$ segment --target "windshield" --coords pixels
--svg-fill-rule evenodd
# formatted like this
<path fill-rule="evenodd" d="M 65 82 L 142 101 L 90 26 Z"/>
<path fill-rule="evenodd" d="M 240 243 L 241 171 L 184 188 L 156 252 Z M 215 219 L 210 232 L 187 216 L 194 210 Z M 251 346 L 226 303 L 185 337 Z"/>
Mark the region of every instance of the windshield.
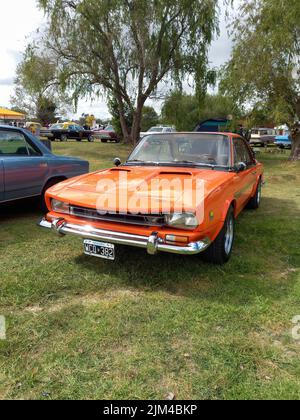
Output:
<path fill-rule="evenodd" d="M 215 134 L 195 134 L 190 133 L 186 134 L 173 134 L 151 135 L 146 136 L 139 144 L 129 158 L 126 164 L 154 164 L 158 165 L 168 164 L 172 166 L 216 166 L 229 168 L 230 164 L 230 142 L 227 136 Z"/>
<path fill-rule="evenodd" d="M 63 124 L 55 124 L 50 127 L 52 129 L 63 129 L 64 125 L 63 127 Z"/>
<path fill-rule="evenodd" d="M 163 127 L 153 127 L 149 129 L 148 132 L 149 133 L 157 132 L 158 133 L 162 133 L 163 131 Z"/>

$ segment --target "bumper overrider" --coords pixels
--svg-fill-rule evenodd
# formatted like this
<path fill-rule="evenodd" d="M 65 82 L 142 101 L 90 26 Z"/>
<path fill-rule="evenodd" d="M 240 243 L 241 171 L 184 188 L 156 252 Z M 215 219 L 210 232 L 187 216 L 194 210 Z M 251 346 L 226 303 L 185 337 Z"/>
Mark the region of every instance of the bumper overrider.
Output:
<path fill-rule="evenodd" d="M 50 229 L 60 236 L 73 235 L 86 239 L 104 241 L 109 243 L 143 248 L 147 250 L 148 254 L 153 255 L 162 252 L 185 255 L 196 255 L 206 250 L 210 246 L 211 242 L 208 237 L 203 240 L 191 243 L 185 246 L 178 246 L 164 243 L 162 239 L 159 237 L 157 232 L 153 232 L 150 236 L 143 236 L 114 231 L 104 230 L 98 229 L 89 225 L 83 226 L 68 222 L 62 218 L 56 219 L 51 222 L 44 218 L 39 224 L 39 226 L 48 229 Z"/>

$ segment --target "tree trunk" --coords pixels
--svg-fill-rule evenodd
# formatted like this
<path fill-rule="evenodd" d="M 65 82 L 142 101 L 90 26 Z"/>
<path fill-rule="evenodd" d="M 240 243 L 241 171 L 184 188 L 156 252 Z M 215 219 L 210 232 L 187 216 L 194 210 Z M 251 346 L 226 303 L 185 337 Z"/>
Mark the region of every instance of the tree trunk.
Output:
<path fill-rule="evenodd" d="M 145 102 L 142 98 L 138 103 L 135 113 L 134 112 L 133 124 L 131 132 L 131 136 L 132 144 L 135 146 L 138 142 L 140 138 L 141 127 L 142 115 L 144 103 Z"/>
<path fill-rule="evenodd" d="M 120 121 L 123 137 L 126 144 L 130 143 L 130 138 L 129 131 L 126 120 L 125 115 L 123 103 L 121 98 L 118 101 L 118 108 Z"/>
<path fill-rule="evenodd" d="M 292 149 L 291 154 L 289 160 L 292 161 L 296 161 L 300 160 L 300 124 L 298 123 L 293 127 L 291 135 L 292 137 Z"/>

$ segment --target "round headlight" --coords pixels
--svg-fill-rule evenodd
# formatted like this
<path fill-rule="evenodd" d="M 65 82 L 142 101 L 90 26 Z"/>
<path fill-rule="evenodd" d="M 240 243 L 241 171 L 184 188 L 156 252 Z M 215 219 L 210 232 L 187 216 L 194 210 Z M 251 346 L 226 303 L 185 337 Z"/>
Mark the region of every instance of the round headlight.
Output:
<path fill-rule="evenodd" d="M 166 224 L 169 226 L 181 229 L 194 229 L 198 227 L 199 223 L 197 218 L 194 214 L 186 213 L 173 213 L 175 214 L 167 215 L 165 218 Z"/>
<path fill-rule="evenodd" d="M 68 214 L 70 213 L 70 208 L 69 204 L 59 201 L 60 200 L 53 199 L 51 203 L 52 208 L 54 212 Z"/>

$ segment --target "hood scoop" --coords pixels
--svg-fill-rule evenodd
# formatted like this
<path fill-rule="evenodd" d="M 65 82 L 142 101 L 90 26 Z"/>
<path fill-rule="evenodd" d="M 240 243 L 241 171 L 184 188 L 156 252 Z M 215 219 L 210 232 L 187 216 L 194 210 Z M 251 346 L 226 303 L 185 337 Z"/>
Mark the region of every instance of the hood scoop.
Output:
<path fill-rule="evenodd" d="M 131 172 L 131 169 L 121 168 L 114 168 L 109 170 L 111 171 L 109 172 Z"/>
<path fill-rule="evenodd" d="M 177 176 L 175 175 L 183 176 L 181 175 L 186 176 L 186 175 L 188 176 L 192 176 L 192 173 L 191 172 L 181 171 L 183 172 L 173 171 L 162 171 L 158 174 L 161 175 L 172 175 Z"/>

